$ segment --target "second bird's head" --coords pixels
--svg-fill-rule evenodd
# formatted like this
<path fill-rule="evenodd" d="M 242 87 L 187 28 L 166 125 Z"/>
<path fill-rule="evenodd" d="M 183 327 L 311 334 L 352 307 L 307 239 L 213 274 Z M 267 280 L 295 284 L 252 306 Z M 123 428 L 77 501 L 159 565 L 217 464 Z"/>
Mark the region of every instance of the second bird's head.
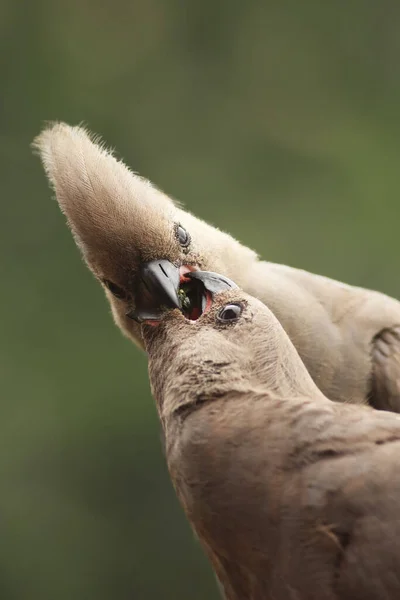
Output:
<path fill-rule="evenodd" d="M 142 331 L 149 362 L 149 372 L 152 390 L 162 417 L 179 413 L 185 407 L 196 407 L 207 401 L 220 399 L 233 394 L 264 393 L 268 392 L 281 397 L 314 394 L 317 390 L 292 343 L 271 310 L 262 302 L 246 293 L 226 277 L 213 272 L 194 271 L 187 275 L 187 288 L 191 305 L 197 307 L 197 314 L 193 315 L 185 309 L 172 309 L 164 311 L 157 328 L 150 323 L 143 323 Z"/>
<path fill-rule="evenodd" d="M 179 286 L 186 281 L 185 273 L 195 270 L 207 270 L 220 272 L 237 280 L 239 272 L 246 276 L 246 263 L 256 254 L 244 248 L 232 238 L 186 212 L 148 181 L 134 174 L 82 128 L 59 123 L 47 127 L 34 143 L 56 195 L 57 200 L 66 217 L 75 239 L 88 266 L 104 287 L 115 319 L 122 331 L 140 343 L 140 324 L 144 321 L 158 321 L 163 310 L 176 307 L 183 308 L 182 303 L 192 301 Z"/>

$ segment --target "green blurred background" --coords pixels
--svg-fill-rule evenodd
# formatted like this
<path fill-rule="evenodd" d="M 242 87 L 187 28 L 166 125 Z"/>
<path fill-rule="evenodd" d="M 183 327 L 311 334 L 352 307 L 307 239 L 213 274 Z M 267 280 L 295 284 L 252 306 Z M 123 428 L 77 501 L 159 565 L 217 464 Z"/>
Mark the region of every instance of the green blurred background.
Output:
<path fill-rule="evenodd" d="M 66 600 L 217 599 L 214 578 L 176 501 L 163 462 L 158 422 L 148 386 L 145 357 L 114 327 L 102 292 L 83 264 L 49 189 L 38 160 L 31 155 L 29 144 L 45 120 L 83 121 L 116 149 L 133 168 L 182 201 L 199 216 L 227 230 L 272 261 L 281 262 L 400 296 L 398 236 L 400 177 L 400 2 L 393 0 L 264 1 L 172 0 L 68 0 L 0 0 L 0 224 L 1 272 L 0 533 L 0 600 Z"/>

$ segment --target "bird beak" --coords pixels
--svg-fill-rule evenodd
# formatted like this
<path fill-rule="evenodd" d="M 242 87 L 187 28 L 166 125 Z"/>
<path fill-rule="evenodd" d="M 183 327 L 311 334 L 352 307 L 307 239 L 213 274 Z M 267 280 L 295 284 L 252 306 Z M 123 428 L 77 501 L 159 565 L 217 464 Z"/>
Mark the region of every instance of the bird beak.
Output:
<path fill-rule="evenodd" d="M 231 280 L 225 276 L 217 273 L 205 271 L 193 271 L 185 274 L 185 277 L 191 280 L 198 280 L 202 282 L 205 289 L 213 295 L 223 292 L 229 289 L 238 289 L 238 286 Z"/>
<path fill-rule="evenodd" d="M 158 321 L 162 318 L 162 314 L 165 309 L 181 308 L 181 303 L 179 299 L 178 293 L 180 281 L 180 270 L 169 261 L 164 259 L 147 262 L 141 265 L 139 273 L 139 284 L 142 288 L 136 309 L 127 313 L 127 316 L 135 320 L 140 323 L 152 321 Z"/>
<path fill-rule="evenodd" d="M 214 296 L 227 290 L 239 288 L 234 282 L 225 276 L 213 272 L 203 271 L 186 272 L 182 281 L 182 289 L 187 298 L 186 304 L 183 300 L 181 310 L 184 316 L 191 321 L 195 321 L 203 314 L 208 312 L 212 306 Z"/>
<path fill-rule="evenodd" d="M 145 323 L 156 326 L 161 320 L 166 310 L 178 308 L 189 320 L 195 320 L 210 309 L 213 296 L 229 289 L 239 288 L 233 281 L 226 277 L 217 273 L 205 271 L 190 271 L 185 267 L 176 267 L 169 261 L 164 259 L 143 263 L 140 268 L 138 281 L 139 285 L 136 308 L 132 311 L 128 312 L 127 316 L 140 323 Z M 189 307 L 185 305 L 179 292 L 181 284 L 190 296 Z"/>

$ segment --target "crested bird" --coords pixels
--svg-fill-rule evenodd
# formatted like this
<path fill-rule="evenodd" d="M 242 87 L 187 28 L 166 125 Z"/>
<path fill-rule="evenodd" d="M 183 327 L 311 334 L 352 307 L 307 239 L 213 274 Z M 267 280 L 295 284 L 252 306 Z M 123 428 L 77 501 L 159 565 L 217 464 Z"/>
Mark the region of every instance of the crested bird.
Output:
<path fill-rule="evenodd" d="M 161 308 L 182 307 L 182 301 L 194 300 L 182 295 L 181 285 L 187 272 L 201 270 L 219 272 L 236 281 L 240 287 L 269 306 L 284 328 L 298 351 L 312 378 L 321 391 L 332 400 L 368 404 L 380 409 L 400 411 L 400 302 L 383 294 L 355 287 L 297 269 L 260 260 L 255 252 L 241 244 L 232 237 L 190 214 L 148 181 L 133 173 L 84 128 L 55 123 L 46 127 L 34 142 L 61 209 L 65 214 L 76 242 L 88 266 L 104 288 L 116 323 L 125 334 L 142 347 L 140 322 L 151 318 L 156 322 L 162 313 Z"/>
<path fill-rule="evenodd" d="M 400 415 L 357 404 L 332 402 L 317 388 L 294 346 L 271 310 L 263 303 L 245 293 L 224 277 L 197 271 L 188 276 L 198 293 L 204 296 L 203 310 L 194 320 L 186 310 L 169 309 L 157 324 L 146 320 L 143 325 L 143 337 L 148 355 L 150 382 L 162 426 L 168 469 L 179 500 L 214 569 L 227 600 L 397 600 L 400 596 L 400 463 Z"/>

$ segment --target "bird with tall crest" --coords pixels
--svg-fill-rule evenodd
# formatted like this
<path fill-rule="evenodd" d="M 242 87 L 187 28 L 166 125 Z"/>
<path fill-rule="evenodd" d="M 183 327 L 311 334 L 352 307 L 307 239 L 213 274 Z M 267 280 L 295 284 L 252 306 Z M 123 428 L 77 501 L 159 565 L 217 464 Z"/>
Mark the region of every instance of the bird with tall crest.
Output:
<path fill-rule="evenodd" d="M 368 404 L 377 408 L 400 412 L 400 302 L 383 294 L 355 287 L 297 269 L 260 260 L 256 253 L 221 231 L 192 215 L 146 180 L 133 173 L 84 128 L 55 123 L 46 127 L 34 142 L 56 196 L 86 263 L 105 290 L 116 322 L 122 331 L 139 345 L 143 345 L 140 323 L 147 319 L 159 320 L 159 306 L 182 308 L 182 302 L 192 302 L 194 314 L 199 311 L 196 298 L 188 299 L 180 286 L 188 272 L 198 270 L 214 271 L 231 278 L 244 290 L 264 302 L 276 316 L 296 348 L 315 384 L 331 400 Z"/>

